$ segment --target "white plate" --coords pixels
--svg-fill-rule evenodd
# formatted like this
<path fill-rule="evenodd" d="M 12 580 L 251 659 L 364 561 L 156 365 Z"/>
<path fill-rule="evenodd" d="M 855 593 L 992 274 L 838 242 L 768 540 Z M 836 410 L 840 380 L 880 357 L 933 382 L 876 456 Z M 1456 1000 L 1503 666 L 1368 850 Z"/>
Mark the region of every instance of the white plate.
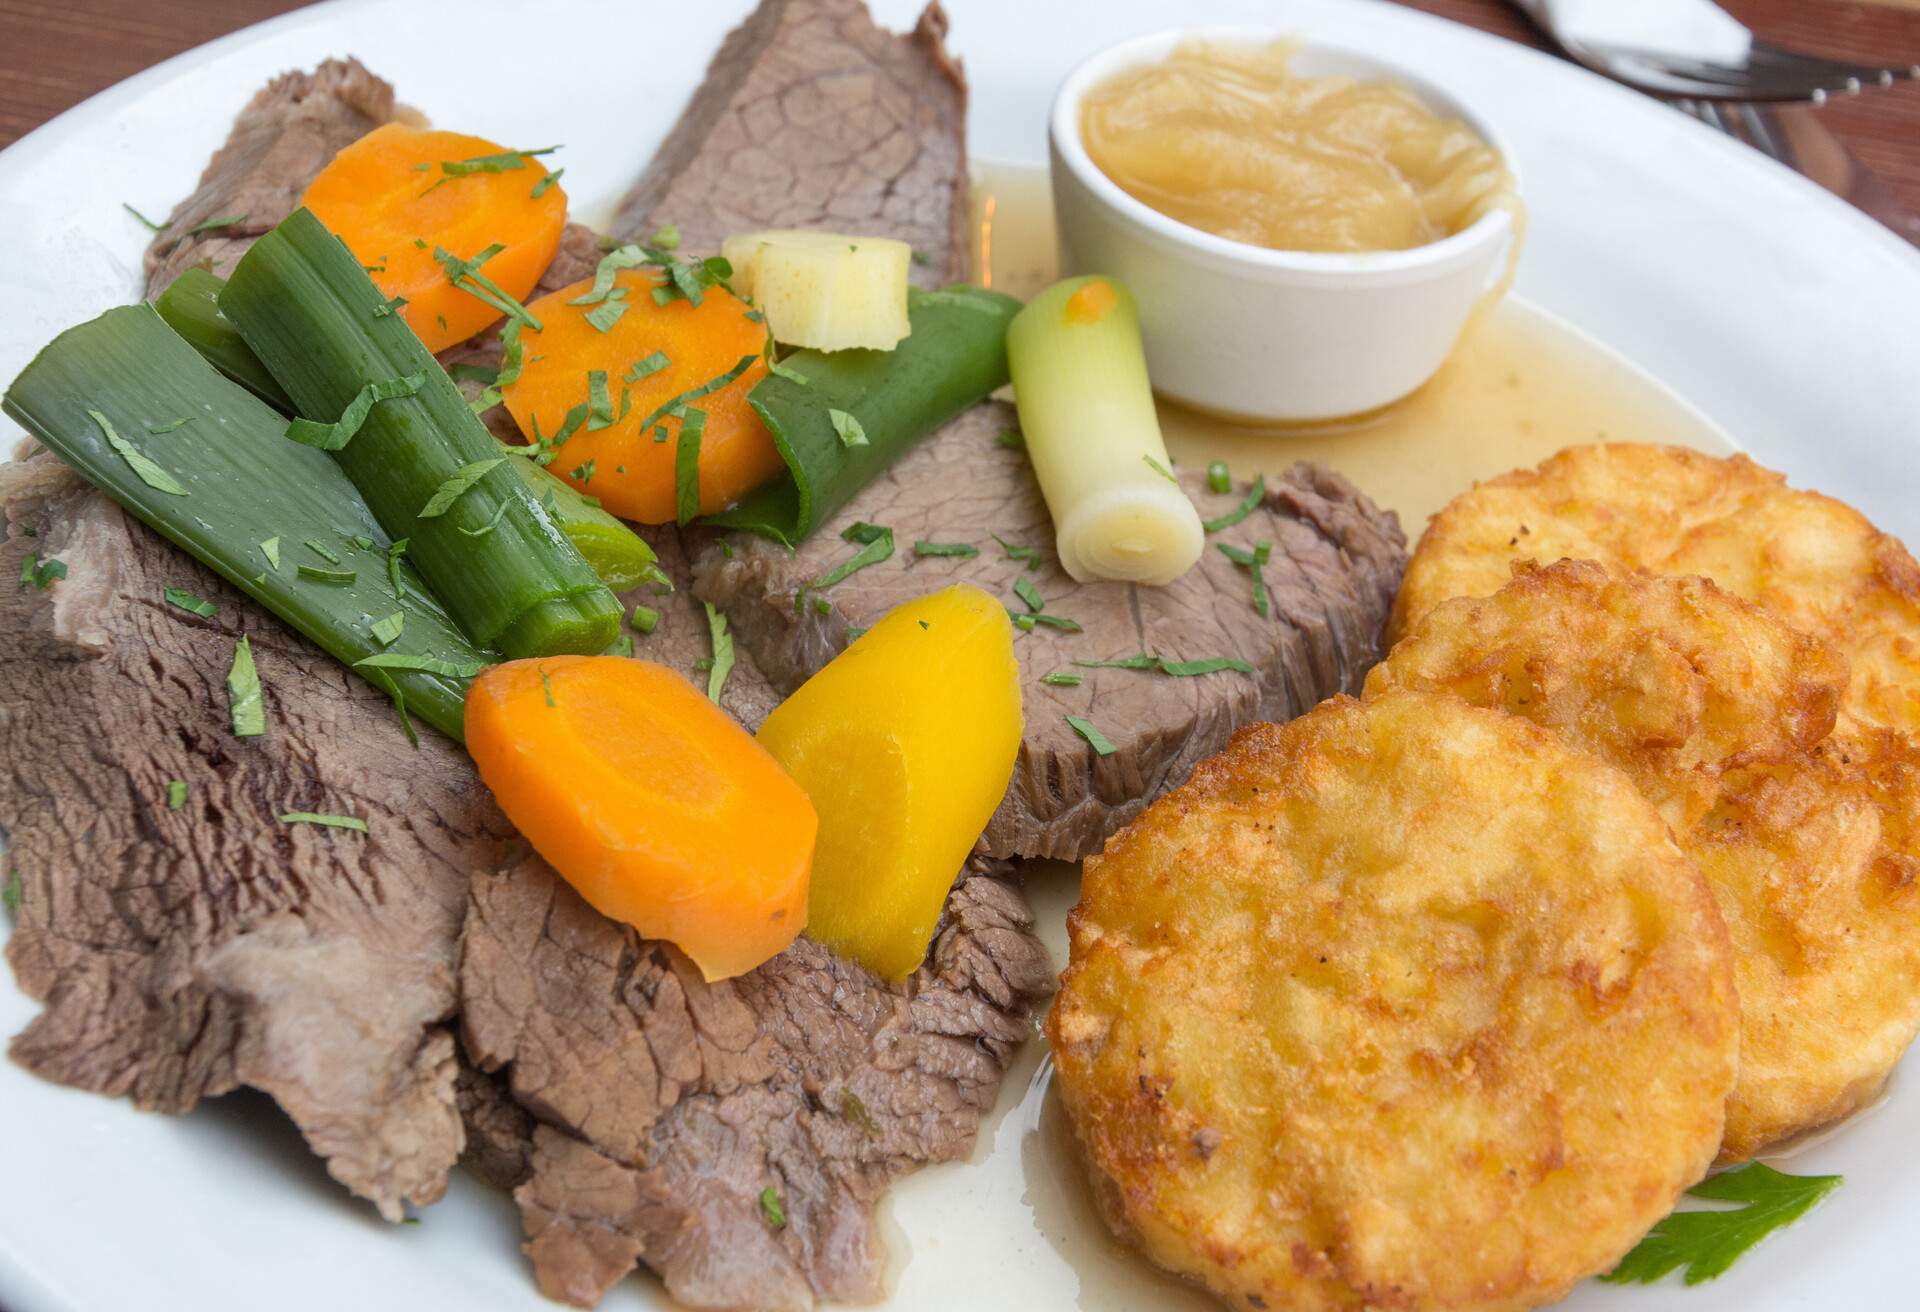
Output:
<path fill-rule="evenodd" d="M 1523 163 L 1535 223 L 1519 289 L 1661 375 L 1766 463 L 1858 505 L 1887 530 L 1920 539 L 1913 443 L 1920 432 L 1919 257 L 1896 237 L 1814 186 L 1678 114 L 1537 53 L 1390 5 L 1332 0 L 1190 0 L 1176 9 L 1185 21 L 1279 23 L 1410 60 L 1471 98 L 1509 134 Z M 746 2 L 637 6 L 626 0 L 334 1 L 231 36 L 148 71 L 82 105 L 0 155 L 0 379 L 9 379 L 54 332 L 134 295 L 145 232 L 119 209 L 122 200 L 159 215 L 189 188 L 243 101 L 272 73 L 352 51 L 436 119 L 503 140 L 565 140 L 569 188 L 589 218 L 610 204 L 650 155 Z M 0 1304 L 12 1312 L 116 1312 L 137 1307 L 209 1312 L 548 1308 L 527 1279 L 512 1204 L 462 1176 L 419 1226 L 387 1227 L 332 1185 L 284 1120 L 258 1097 L 227 1098 L 183 1119 L 139 1115 L 120 1103 L 59 1089 L 0 1062 Z M 978 1162 L 929 1170 L 897 1187 L 891 1212 L 911 1251 L 893 1301 L 910 1309 L 1166 1307 L 1190 1298 L 1086 1234 L 1072 1171 L 1034 1128 L 1032 1103 L 985 1128 Z M 1905 1160 L 1920 1131 L 1920 1082 L 1906 1079 L 1879 1110 L 1793 1159 L 1793 1170 L 1844 1171 L 1848 1184 L 1808 1218 L 1707 1287 L 1619 1290 L 1587 1284 L 1566 1307 L 1698 1312 L 1911 1306 L 1919 1270 L 1920 1177 Z M 972 149 L 984 157 L 1043 160 L 1046 104 L 1059 77 L 1098 46 L 1175 21 L 1160 0 L 948 0 L 971 84 Z M 0 989 L 0 1034 L 17 1033 L 35 1009 L 10 983 Z M 645 1278 L 626 1281 L 603 1304 L 611 1310 L 659 1306 Z M 909 26 L 916 0 L 875 0 L 883 22 Z M 1031 1043 L 1002 1103 L 1013 1107 L 1039 1055 Z"/>

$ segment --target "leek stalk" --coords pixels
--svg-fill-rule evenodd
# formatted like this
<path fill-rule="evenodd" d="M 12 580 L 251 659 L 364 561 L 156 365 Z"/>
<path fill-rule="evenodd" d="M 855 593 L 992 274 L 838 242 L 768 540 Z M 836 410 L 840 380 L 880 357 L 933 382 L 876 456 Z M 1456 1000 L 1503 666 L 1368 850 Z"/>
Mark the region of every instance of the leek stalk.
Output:
<path fill-rule="evenodd" d="M 217 275 L 196 266 L 183 271 L 153 303 L 161 318 L 223 374 L 279 410 L 291 414 L 294 405 L 272 375 L 248 347 L 235 326 L 220 311 L 217 297 L 226 284 Z"/>
<path fill-rule="evenodd" d="M 1035 297 L 1016 317 L 1008 331 L 1008 356 L 1026 448 L 1054 522 L 1058 558 L 1075 581 L 1105 579 L 1163 585 L 1183 575 L 1201 555 L 1205 537 L 1197 512 L 1172 473 L 1149 384 L 1134 297 L 1119 281 L 1099 276 L 1067 279 Z"/>
<path fill-rule="evenodd" d="M 403 560 L 389 564 L 390 541 L 338 464 L 321 452 L 285 440 L 286 417 L 221 375 L 146 304 L 119 307 L 63 333 L 42 350 L 11 385 L 0 405 L 30 433 L 112 499 L 347 665 L 382 652 L 468 668 L 496 662 L 499 654 L 470 643 Z M 455 739 L 461 738 L 466 679 L 420 669 L 357 670 L 390 695 L 397 687 L 409 711 Z M 323 546 L 346 583 L 313 582 L 297 569 L 309 541 Z M 180 495 L 155 486 L 109 438 L 108 428 L 162 471 Z M 375 630 L 396 613 L 403 614 L 398 641 L 381 642 Z"/>
<path fill-rule="evenodd" d="M 391 537 L 410 539 L 410 557 L 451 615 L 476 644 L 497 646 L 510 658 L 603 651 L 618 633 L 623 609 L 523 480 L 507 467 L 499 446 L 469 408 L 455 384 L 369 279 L 354 255 L 304 207 L 257 241 L 235 268 L 218 306 L 291 397 L 301 415 L 319 422 L 335 422 L 364 387 L 424 374 L 419 390 L 374 405 L 356 435 L 333 455 Z"/>

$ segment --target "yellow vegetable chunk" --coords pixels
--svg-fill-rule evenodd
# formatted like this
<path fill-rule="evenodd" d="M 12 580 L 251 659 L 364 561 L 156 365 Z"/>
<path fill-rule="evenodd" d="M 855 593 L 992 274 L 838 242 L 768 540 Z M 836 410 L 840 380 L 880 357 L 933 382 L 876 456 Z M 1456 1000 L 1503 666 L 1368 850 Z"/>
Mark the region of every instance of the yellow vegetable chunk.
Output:
<path fill-rule="evenodd" d="M 892 239 L 803 230 L 767 230 L 728 238 L 721 251 L 734 269 L 729 284 L 742 295 L 752 296 L 777 342 L 825 351 L 859 348 L 891 350 L 911 331 L 906 299 L 912 251 L 907 243 Z"/>
<path fill-rule="evenodd" d="M 763 723 L 757 739 L 805 789 L 819 817 L 806 928 L 815 938 L 887 979 L 900 980 L 921 965 L 954 878 L 1006 791 L 1023 731 L 1019 675 L 1007 611 L 993 596 L 971 585 L 956 585 L 897 606 L 779 706 Z"/>

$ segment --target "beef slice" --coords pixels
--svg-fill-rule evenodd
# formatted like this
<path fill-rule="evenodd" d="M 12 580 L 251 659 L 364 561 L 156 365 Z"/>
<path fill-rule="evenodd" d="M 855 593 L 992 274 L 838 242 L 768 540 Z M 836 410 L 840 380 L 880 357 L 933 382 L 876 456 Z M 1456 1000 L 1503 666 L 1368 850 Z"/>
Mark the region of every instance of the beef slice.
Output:
<path fill-rule="evenodd" d="M 1031 1035 L 1027 1004 L 1052 989 L 1053 971 L 1003 866 L 979 865 L 961 875 L 925 965 L 903 984 L 889 985 L 804 936 L 772 961 L 737 979 L 709 984 L 680 952 L 600 917 L 536 860 L 519 861 L 477 879 L 468 916 L 462 965 L 464 1047 L 481 1071 L 495 1073 L 536 1122 L 525 1149 L 526 1177 L 517 1190 L 537 1279 L 547 1296 L 588 1307 L 639 1261 L 657 1271 L 674 1299 L 697 1308 L 809 1308 L 817 1298 L 864 1303 L 881 1296 L 882 1251 L 871 1208 L 890 1180 L 917 1165 L 965 1156 L 1015 1047 Z"/>
<path fill-rule="evenodd" d="M 696 548 L 694 595 L 726 610 L 735 633 L 779 695 L 789 693 L 842 649 L 851 629 L 865 628 L 907 598 L 964 580 L 1001 597 L 1012 612 L 1029 610 L 1013 587 L 1023 577 L 1044 599 L 1045 613 L 1074 620 L 1080 632 L 1044 626 L 1017 635 L 1026 726 L 1012 784 L 980 843 L 987 855 L 1080 858 L 1225 744 L 1234 729 L 1253 720 L 1287 720 L 1339 691 L 1354 692 L 1381 652 L 1383 627 L 1408 556 L 1398 521 L 1333 471 L 1303 462 L 1266 481 L 1266 498 L 1247 519 L 1210 536 L 1200 562 L 1178 581 L 1160 588 L 1110 582 L 1076 583 L 1058 565 L 1049 514 L 1025 456 L 995 439 L 1018 422 L 1012 408 L 996 401 L 967 412 L 898 461 L 795 551 L 744 535 Z M 795 596 L 855 550 L 839 532 L 859 520 L 893 529 L 894 556 L 796 604 Z M 1233 656 L 1256 669 L 1176 679 L 1156 670 L 1084 668 L 1075 661 L 1119 661 L 1144 651 L 1177 661 Z M 1215 549 L 1220 542 L 1250 549 L 1262 541 L 1272 545 L 1263 573 L 1271 614 L 1256 613 L 1252 574 Z M 1180 481 L 1206 519 L 1230 512 L 1247 490 L 1213 494 L 1197 472 L 1181 471 Z M 916 540 L 976 545 L 976 559 L 914 555 Z M 1065 721 L 1069 714 L 1090 720 L 1118 750 L 1101 756 Z M 1058 671 L 1083 677 L 1078 687 L 1049 686 L 1043 677 Z M 1011 558 L 1008 547 L 1033 551 L 1031 562 Z"/>
<path fill-rule="evenodd" d="M 906 240 L 922 257 L 912 270 L 915 283 L 931 288 L 967 276 L 969 191 L 965 142 L 966 86 L 958 66 L 944 50 L 947 16 L 937 3 L 928 5 L 911 34 L 895 35 L 876 25 L 862 0 L 765 0 L 724 41 L 699 89 L 616 214 L 612 231 L 628 240 L 642 239 L 666 221 L 679 227 L 684 250 L 712 253 L 731 235 L 768 227 L 825 229 Z"/>

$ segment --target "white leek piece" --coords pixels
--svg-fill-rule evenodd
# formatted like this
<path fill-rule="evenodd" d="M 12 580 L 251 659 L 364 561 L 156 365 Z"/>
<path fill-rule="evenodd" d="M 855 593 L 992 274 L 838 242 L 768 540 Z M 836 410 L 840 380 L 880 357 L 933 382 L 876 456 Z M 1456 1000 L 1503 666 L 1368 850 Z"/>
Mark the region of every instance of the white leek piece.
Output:
<path fill-rule="evenodd" d="M 827 351 L 855 348 L 890 350 L 911 331 L 906 301 L 912 248 L 899 240 L 815 231 L 769 230 L 728 238 L 721 250 L 735 271 L 728 283 L 739 293 L 753 297 L 776 341 L 788 345 Z"/>
<path fill-rule="evenodd" d="M 1196 509 L 1173 477 L 1148 380 L 1135 301 L 1124 285 L 1110 278 L 1095 276 L 1065 280 L 1037 296 L 1011 321 L 1007 341 L 1010 369 L 1027 450 L 1054 522 L 1059 560 L 1077 582 L 1104 579 L 1163 585 L 1183 575 L 1201 555 L 1205 536 Z"/>

